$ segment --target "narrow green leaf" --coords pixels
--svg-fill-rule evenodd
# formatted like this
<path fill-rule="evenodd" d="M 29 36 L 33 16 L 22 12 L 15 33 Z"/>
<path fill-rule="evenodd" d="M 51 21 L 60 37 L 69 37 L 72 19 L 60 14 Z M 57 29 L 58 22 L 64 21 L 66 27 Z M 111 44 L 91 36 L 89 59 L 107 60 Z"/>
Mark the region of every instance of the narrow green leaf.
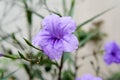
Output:
<path fill-rule="evenodd" d="M 4 72 L 1 72 L 0 79 L 0 80 L 3 79 L 4 75 Z"/>
<path fill-rule="evenodd" d="M 95 16 L 94 16 L 91 18 L 85 21 L 79 25 L 78 25 L 76 30 L 77 30 L 86 24 L 92 21 L 100 16 L 113 9 L 115 7 L 111 7 L 113 8 L 110 8 L 100 13 Z"/>
<path fill-rule="evenodd" d="M 42 15 L 37 13 L 37 12 L 34 11 L 29 9 L 29 11 L 30 11 L 34 14 L 41 18 L 42 19 L 45 17 L 43 16 Z"/>
<path fill-rule="evenodd" d="M 27 4 L 26 0 L 23 0 L 24 5 L 25 7 L 25 11 L 28 23 L 31 25 L 32 23 L 32 12 L 28 10 L 29 8 Z"/>
<path fill-rule="evenodd" d="M 24 50 L 24 47 L 18 39 L 16 38 L 14 33 L 12 33 L 12 38 L 15 43 L 16 44 L 22 49 Z"/>
<path fill-rule="evenodd" d="M 68 69 L 69 70 L 64 70 L 62 76 L 62 80 L 74 80 L 75 76 L 75 75 L 72 71 Z"/>
<path fill-rule="evenodd" d="M 15 55 L 3 55 L 4 57 L 12 59 L 20 59 Z"/>
<path fill-rule="evenodd" d="M 23 63 L 23 66 L 25 70 L 29 77 L 31 77 L 32 76 L 30 68 L 30 65 Z"/>
<path fill-rule="evenodd" d="M 62 0 L 62 3 L 64 15 L 66 15 L 67 11 L 66 2 L 66 0 Z"/>
<path fill-rule="evenodd" d="M 22 53 L 18 51 L 19 54 L 22 59 L 26 59 L 22 54 Z"/>
<path fill-rule="evenodd" d="M 26 40 L 28 39 L 23 38 L 25 41 L 29 46 L 33 46 L 30 41 Z"/>
<path fill-rule="evenodd" d="M 57 62 L 52 61 L 49 59 L 43 59 L 42 61 L 41 59 L 40 65 L 46 65 L 46 64 L 50 65 L 54 65 L 58 67 L 58 66 Z"/>
<path fill-rule="evenodd" d="M 36 50 L 43 51 L 41 50 L 33 45 L 32 46 L 31 42 L 24 38 L 23 38 L 28 45 L 36 49 Z"/>
<path fill-rule="evenodd" d="M 70 54 L 70 53 L 65 52 L 63 55 L 64 55 L 63 58 L 63 62 L 65 62 L 67 60 L 72 63 L 74 62 Z"/>
<path fill-rule="evenodd" d="M 30 25 L 32 24 L 32 12 L 26 9 L 26 13 L 27 19 Z"/>
<path fill-rule="evenodd" d="M 97 34 L 98 32 L 97 31 L 95 32 L 90 34 L 86 36 L 86 38 L 84 40 L 80 41 L 80 43 L 79 47 L 85 46 L 83 45 L 88 42 L 91 38 Z"/>
<path fill-rule="evenodd" d="M 61 17 L 63 16 L 58 12 L 52 11 L 51 9 L 51 12 Z"/>
<path fill-rule="evenodd" d="M 72 0 L 71 3 L 70 9 L 68 14 L 69 16 L 73 16 L 75 4 L 75 0 Z"/>
<path fill-rule="evenodd" d="M 34 68 L 36 69 L 33 71 L 33 76 L 37 77 L 38 78 L 40 79 L 38 80 L 44 80 L 43 76 L 42 75 L 42 71 L 39 69 Z"/>
<path fill-rule="evenodd" d="M 0 36 L 0 41 L 3 41 L 13 36 L 11 35 L 14 34 L 20 33 L 19 32 L 21 31 L 18 31 L 14 32 L 11 34 L 8 34 L 4 36 Z"/>
<path fill-rule="evenodd" d="M 1 79 L 3 80 L 8 80 L 8 78 L 12 76 L 14 73 L 18 71 L 18 69 L 10 73 L 6 76 Z"/>

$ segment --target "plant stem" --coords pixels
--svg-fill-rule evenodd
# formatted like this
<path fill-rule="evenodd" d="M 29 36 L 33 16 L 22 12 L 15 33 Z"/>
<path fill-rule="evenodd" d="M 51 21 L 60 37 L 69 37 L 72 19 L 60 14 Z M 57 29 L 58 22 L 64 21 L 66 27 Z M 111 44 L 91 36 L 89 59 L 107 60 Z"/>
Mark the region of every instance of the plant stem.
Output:
<path fill-rule="evenodd" d="M 78 65 L 77 67 L 78 56 L 77 58 L 78 54 L 78 50 L 77 49 L 75 56 L 74 66 L 75 70 L 75 77 L 77 77 Z"/>
<path fill-rule="evenodd" d="M 63 53 L 61 60 L 59 68 L 58 79 L 58 80 L 62 80 L 61 77 L 63 65 L 63 59 L 64 55 Z"/>

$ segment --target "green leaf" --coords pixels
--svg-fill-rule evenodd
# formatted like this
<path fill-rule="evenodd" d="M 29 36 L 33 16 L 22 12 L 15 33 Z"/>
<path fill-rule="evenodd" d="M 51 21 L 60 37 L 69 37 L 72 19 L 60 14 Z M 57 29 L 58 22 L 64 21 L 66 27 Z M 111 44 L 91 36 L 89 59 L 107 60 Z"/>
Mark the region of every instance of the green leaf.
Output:
<path fill-rule="evenodd" d="M 62 0 L 62 3 L 64 15 L 66 15 L 67 11 L 66 2 L 66 0 Z"/>
<path fill-rule="evenodd" d="M 78 25 L 76 30 L 80 30 L 78 29 L 80 28 L 86 24 L 90 22 L 104 14 L 109 11 L 113 9 L 114 7 L 111 8 L 106 10 L 100 13 L 95 16 L 94 16 L 91 18 L 85 21 L 79 25 Z"/>
<path fill-rule="evenodd" d="M 16 44 L 22 49 L 24 50 L 24 47 L 17 38 L 16 38 L 14 33 L 12 33 L 12 38 L 15 43 Z"/>
<path fill-rule="evenodd" d="M 81 41 L 89 34 L 83 30 L 79 29 L 81 30 L 79 30 L 73 33 L 77 36 L 77 37 L 79 41 Z"/>
<path fill-rule="evenodd" d="M 18 56 L 14 55 L 3 55 L 4 57 L 12 59 L 19 59 Z"/>
<path fill-rule="evenodd" d="M 120 80 L 120 72 L 118 70 L 117 72 L 111 73 L 109 77 L 106 77 L 108 78 L 104 80 Z"/>
<path fill-rule="evenodd" d="M 3 71 L 0 76 L 0 80 L 3 79 L 4 73 Z"/>
<path fill-rule="evenodd" d="M 43 51 L 38 48 L 32 45 L 31 42 L 24 38 L 23 38 L 28 45 L 40 51 Z"/>
<path fill-rule="evenodd" d="M 0 41 L 3 41 L 11 37 L 12 37 L 12 35 L 20 32 L 21 31 L 18 31 L 14 32 L 12 34 L 8 34 L 2 37 L 1 35 L 0 37 Z"/>
<path fill-rule="evenodd" d="M 51 10 L 51 12 L 61 17 L 63 16 L 59 13 L 61 12 L 56 12 Z"/>
<path fill-rule="evenodd" d="M 18 71 L 18 69 L 10 73 L 6 76 L 1 79 L 3 80 L 8 80 L 8 78 L 12 76 L 14 73 Z"/>
<path fill-rule="evenodd" d="M 80 42 L 79 48 L 80 47 L 81 47 L 85 45 L 85 43 L 87 43 L 91 38 L 95 36 L 98 32 L 97 31 L 93 33 L 87 35 L 86 38 L 81 41 Z"/>
<path fill-rule="evenodd" d="M 22 59 L 26 59 L 22 54 L 22 53 L 18 51 L 19 54 Z"/>
<path fill-rule="evenodd" d="M 42 71 L 39 69 L 34 68 L 36 69 L 33 71 L 33 76 L 39 78 L 39 80 L 44 80 L 43 76 L 42 75 Z"/>
<path fill-rule="evenodd" d="M 75 4 L 75 0 L 71 0 L 71 4 L 70 9 L 68 14 L 69 16 L 73 16 Z"/>
<path fill-rule="evenodd" d="M 51 61 L 51 60 L 47 58 L 45 59 L 41 59 L 40 65 L 54 65 L 58 67 L 58 66 L 57 62 Z"/>
<path fill-rule="evenodd" d="M 62 75 L 62 80 L 74 80 L 75 76 L 75 74 L 70 70 L 65 70 Z"/>
<path fill-rule="evenodd" d="M 29 9 L 29 11 L 30 11 L 34 14 L 41 18 L 42 19 L 45 17 L 43 16 L 42 15 L 37 13 L 37 12 L 34 11 Z"/>
<path fill-rule="evenodd" d="M 33 78 L 32 71 L 30 67 L 30 65 L 23 63 L 23 66 L 26 72 L 31 79 Z"/>
<path fill-rule="evenodd" d="M 32 23 L 32 12 L 26 9 L 26 16 L 29 24 L 31 25 Z"/>
<path fill-rule="evenodd" d="M 32 13 L 33 13 L 39 17 L 43 19 L 44 17 L 31 9 L 29 9 L 27 5 L 26 0 L 23 0 L 26 10 L 28 17 L 29 22 L 31 23 L 32 17 Z"/>
<path fill-rule="evenodd" d="M 28 1 L 24 0 L 23 1 L 25 7 L 25 11 L 28 23 L 31 25 L 32 23 L 32 12 L 28 10 L 29 8 L 27 4 L 27 2 Z"/>
<path fill-rule="evenodd" d="M 72 63 L 74 62 L 70 54 L 70 53 L 65 52 L 63 55 L 63 62 L 65 62 L 67 60 Z"/>

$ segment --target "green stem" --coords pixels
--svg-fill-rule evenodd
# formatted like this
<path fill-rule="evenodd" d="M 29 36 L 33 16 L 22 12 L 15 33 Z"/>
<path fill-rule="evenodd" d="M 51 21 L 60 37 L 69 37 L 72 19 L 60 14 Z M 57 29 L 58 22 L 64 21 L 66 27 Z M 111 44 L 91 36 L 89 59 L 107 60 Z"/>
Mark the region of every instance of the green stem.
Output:
<path fill-rule="evenodd" d="M 62 80 L 61 77 L 63 65 L 63 59 L 64 55 L 63 53 L 61 60 L 59 68 L 58 79 L 58 80 Z"/>

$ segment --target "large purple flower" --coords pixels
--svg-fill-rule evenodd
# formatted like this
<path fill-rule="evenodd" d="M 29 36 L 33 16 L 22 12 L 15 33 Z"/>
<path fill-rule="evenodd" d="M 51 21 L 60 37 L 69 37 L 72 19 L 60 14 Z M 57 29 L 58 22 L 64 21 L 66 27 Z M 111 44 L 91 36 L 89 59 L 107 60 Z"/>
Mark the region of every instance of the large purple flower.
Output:
<path fill-rule="evenodd" d="M 98 77 L 94 77 L 94 76 L 90 74 L 86 74 L 80 77 L 75 79 L 76 80 L 102 80 L 102 78 Z"/>
<path fill-rule="evenodd" d="M 32 43 L 34 44 L 32 45 L 39 46 L 50 59 L 54 59 L 56 60 L 60 58 L 61 58 L 61 57 L 64 51 L 65 52 L 71 52 L 75 51 L 78 47 L 78 41 L 75 35 L 71 34 L 75 31 L 76 27 L 76 25 L 75 21 L 70 18 L 72 17 L 60 17 L 54 14 L 50 15 L 46 17 L 45 18 L 42 23 L 43 28 L 40 31 L 33 39 Z"/>
<path fill-rule="evenodd" d="M 104 57 L 103 57 L 105 62 L 107 63 L 105 64 L 111 64 L 112 62 L 116 63 L 120 63 L 120 49 L 118 45 L 114 42 L 110 42 L 106 44 L 104 48 L 105 48 L 105 52 Z"/>

